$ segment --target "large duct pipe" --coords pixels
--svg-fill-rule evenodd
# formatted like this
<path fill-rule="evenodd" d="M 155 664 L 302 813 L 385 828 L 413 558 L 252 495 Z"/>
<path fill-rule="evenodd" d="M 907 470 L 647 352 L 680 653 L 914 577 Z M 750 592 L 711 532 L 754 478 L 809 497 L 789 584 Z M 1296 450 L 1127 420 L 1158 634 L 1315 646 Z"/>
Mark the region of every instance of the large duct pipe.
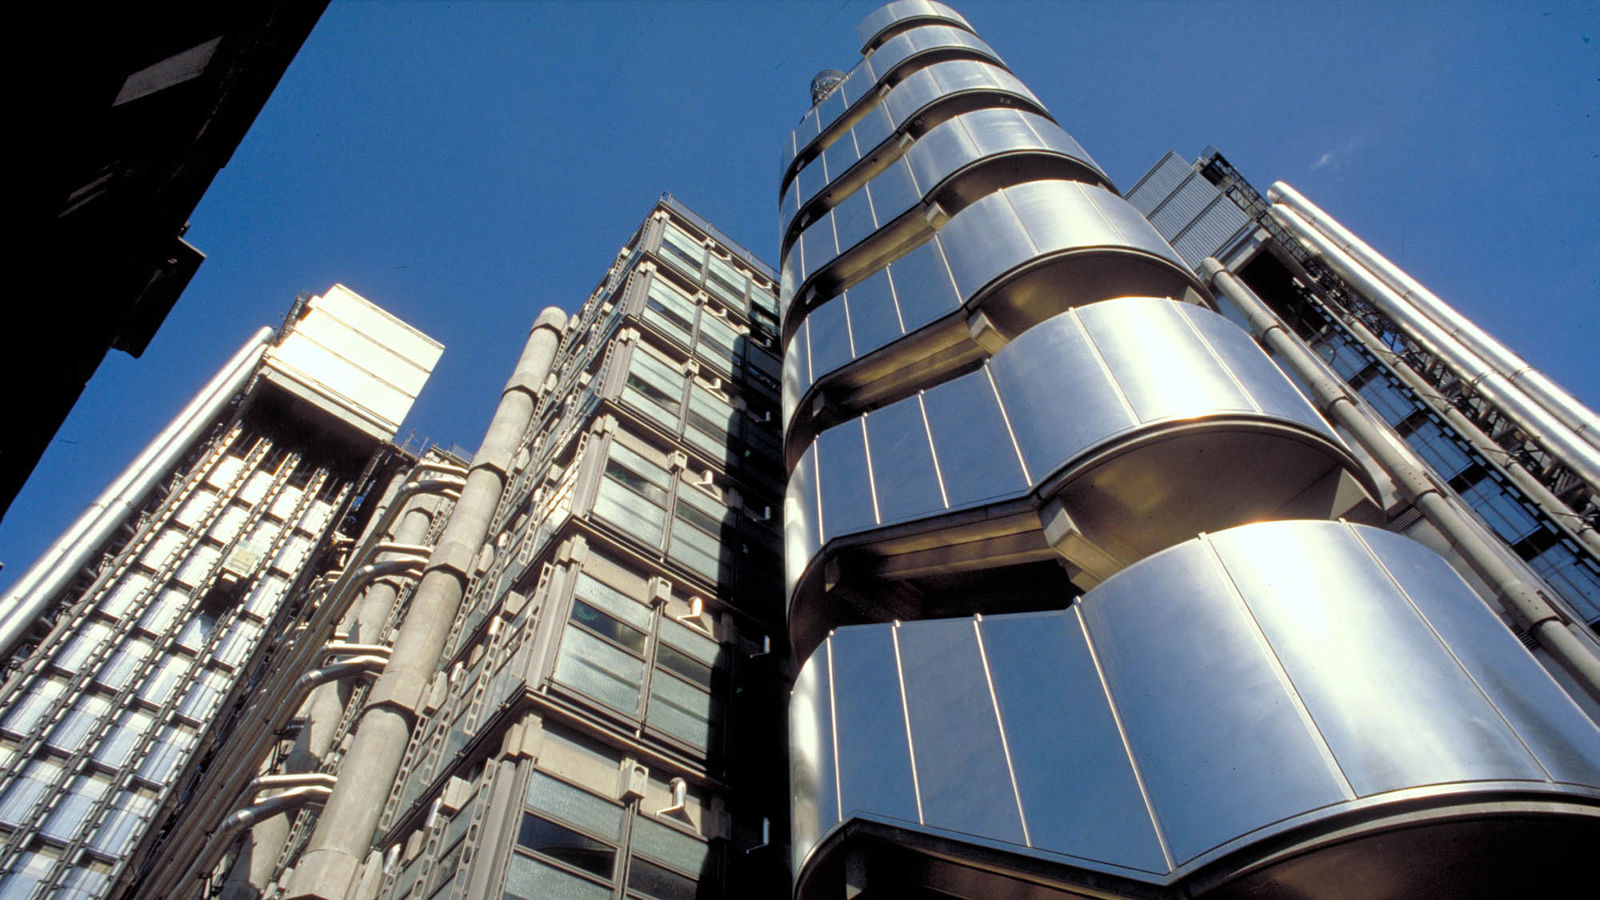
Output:
<path fill-rule="evenodd" d="M 1338 247 L 1333 240 L 1311 226 L 1293 210 L 1277 204 L 1271 208 L 1272 216 L 1384 313 L 1408 331 L 1425 350 L 1442 360 L 1462 379 L 1595 490 L 1600 492 L 1600 451 L 1589 444 L 1427 316 L 1400 297 L 1394 290 Z"/>
<path fill-rule="evenodd" d="M 1600 656 L 1570 631 L 1566 620 L 1495 552 L 1468 517 L 1449 502 L 1437 485 L 1427 476 L 1425 467 L 1403 443 L 1390 441 L 1361 408 L 1344 384 L 1327 372 L 1321 362 L 1254 293 L 1213 258 L 1202 262 L 1202 276 L 1226 296 L 1244 315 L 1257 337 L 1308 387 L 1317 406 L 1346 431 L 1384 468 L 1403 495 L 1445 538 L 1467 564 L 1493 590 L 1497 602 L 1563 667 L 1592 698 L 1600 702 Z"/>
<path fill-rule="evenodd" d="M 463 469 L 451 464 L 423 462 L 414 466 L 403 484 L 380 513 L 338 577 L 256 694 L 259 699 L 240 720 L 227 742 L 232 751 L 226 760 L 217 760 L 191 797 L 195 809 L 216 808 L 231 804 L 245 789 L 248 779 L 301 704 L 304 695 L 293 689 L 301 673 L 318 661 L 318 654 L 354 601 L 361 586 L 386 574 L 409 575 L 421 569 L 422 562 L 413 558 L 367 563 L 387 541 L 416 543 L 428 530 L 402 531 L 394 523 L 417 510 L 407 502 L 414 497 L 456 496 L 465 482 Z M 137 893 L 139 897 L 164 898 L 181 892 L 191 877 L 198 877 L 206 871 L 183 863 L 196 858 L 208 843 L 210 833 L 204 817 L 194 817 L 161 848 L 162 865 L 156 867 Z M 382 580 L 366 593 L 395 590 L 390 582 Z M 388 573 L 377 568 L 391 563 L 396 567 Z M 277 836 L 278 847 L 287 834 Z"/>
<path fill-rule="evenodd" d="M 148 493 L 253 376 L 256 366 L 275 333 L 269 328 L 261 328 L 245 343 L 204 387 L 89 506 L 0 599 L 0 659 L 13 653 L 34 623 L 44 613 L 53 597 L 107 540 L 119 524 L 135 513 Z"/>
<path fill-rule="evenodd" d="M 209 867 L 208 860 L 214 860 L 238 835 L 262 822 L 311 803 L 324 802 L 333 788 L 324 782 L 290 788 L 279 794 L 237 810 L 228 816 L 212 835 L 205 846 L 188 867 L 179 883 L 189 883 L 191 879 L 200 877 Z M 236 886 L 227 893 L 236 895 L 238 890 Z"/>
<path fill-rule="evenodd" d="M 1397 354 L 1358 320 L 1348 320 L 1344 324 L 1354 338 L 1376 357 L 1389 364 L 1390 371 L 1416 394 L 1434 400 L 1434 408 L 1462 437 L 1495 466 L 1531 500 L 1551 517 L 1564 532 L 1586 547 L 1593 556 L 1600 559 L 1600 533 L 1586 520 L 1540 482 L 1516 457 L 1493 441 L 1481 428 L 1443 398 L 1437 389 L 1410 367 L 1396 359 Z"/>
<path fill-rule="evenodd" d="M 547 307 L 538 317 L 472 464 L 466 484 L 411 601 L 410 610 L 396 640 L 388 666 L 371 691 L 369 703 L 354 727 L 351 744 L 340 770 L 347 775 L 327 803 L 289 884 L 288 897 L 342 900 L 367 854 L 386 799 L 401 764 L 418 708 L 432 678 L 505 484 L 513 456 L 530 424 L 537 400 L 549 373 L 567 317 L 561 310 Z"/>
<path fill-rule="evenodd" d="M 1280 181 L 1269 187 L 1268 199 L 1293 210 L 1391 288 L 1405 301 L 1412 305 L 1487 362 L 1509 381 L 1590 445 L 1600 448 L 1600 417 L 1536 368 L 1464 316 L 1289 185 Z"/>

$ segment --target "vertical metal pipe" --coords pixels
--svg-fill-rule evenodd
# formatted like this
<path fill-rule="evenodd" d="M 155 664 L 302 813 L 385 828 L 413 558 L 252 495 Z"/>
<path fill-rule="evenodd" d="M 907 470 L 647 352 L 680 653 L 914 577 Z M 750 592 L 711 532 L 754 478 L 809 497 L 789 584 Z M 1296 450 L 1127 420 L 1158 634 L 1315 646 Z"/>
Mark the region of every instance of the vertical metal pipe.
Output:
<path fill-rule="evenodd" d="M 341 767 L 343 778 L 327 803 L 289 885 L 287 897 L 341 900 L 366 856 L 391 787 L 398 772 L 416 714 L 438 664 L 447 634 L 456 616 L 472 568 L 505 485 L 510 460 L 531 421 L 536 401 L 547 377 L 567 318 L 561 310 L 549 307 L 540 314 L 469 471 L 467 481 L 413 597 L 386 670 L 374 686 L 369 703 L 354 727 L 351 745 Z"/>
<path fill-rule="evenodd" d="M 1589 552 L 1600 559 L 1600 533 L 1582 517 L 1541 483 L 1518 460 L 1497 444 L 1459 410 L 1449 404 L 1420 375 L 1402 362 L 1394 362 L 1389 367 L 1395 376 L 1402 380 L 1417 395 L 1435 399 L 1434 409 L 1461 435 L 1497 467 L 1530 499 L 1539 506 L 1571 536 L 1588 548 Z M 1345 321 L 1345 326 L 1367 350 L 1384 362 L 1395 360 L 1396 354 L 1359 321 Z"/>
<path fill-rule="evenodd" d="M 1495 553 L 1464 513 L 1452 506 L 1408 448 L 1390 441 L 1367 416 L 1342 382 L 1326 372 L 1319 360 L 1252 291 L 1212 258 L 1202 262 L 1202 276 L 1233 302 L 1249 322 L 1256 335 L 1308 386 L 1318 407 L 1354 437 L 1370 455 L 1382 465 L 1401 492 L 1445 538 L 1467 564 L 1494 591 L 1496 601 L 1595 699 L 1600 702 L 1600 657 L 1572 633 L 1559 613 Z"/>
<path fill-rule="evenodd" d="M 0 659 L 12 653 L 50 601 L 112 533 L 118 525 L 132 515 L 148 493 L 249 380 L 275 332 L 263 327 L 248 340 L 204 387 L 41 556 L 0 600 Z"/>
<path fill-rule="evenodd" d="M 1268 198 L 1293 210 L 1396 292 L 1402 300 L 1413 306 L 1486 361 L 1517 388 L 1592 446 L 1600 447 L 1600 417 L 1536 368 L 1456 310 L 1289 185 L 1280 181 L 1269 187 Z"/>
<path fill-rule="evenodd" d="M 1453 336 L 1404 300 L 1391 288 L 1338 247 L 1335 242 L 1310 225 L 1294 211 L 1284 206 L 1273 206 L 1271 214 L 1330 267 L 1412 335 L 1423 348 L 1447 364 L 1457 375 L 1593 488 L 1600 491 L 1600 453 Z"/>

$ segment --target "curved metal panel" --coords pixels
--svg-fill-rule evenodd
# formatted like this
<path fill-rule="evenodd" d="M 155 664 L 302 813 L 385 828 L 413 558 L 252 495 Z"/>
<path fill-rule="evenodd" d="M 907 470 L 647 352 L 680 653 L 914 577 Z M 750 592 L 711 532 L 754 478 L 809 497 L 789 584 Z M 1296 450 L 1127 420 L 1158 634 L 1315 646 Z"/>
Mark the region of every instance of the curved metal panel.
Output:
<path fill-rule="evenodd" d="M 912 752 L 906 728 L 898 656 L 891 629 L 860 629 L 838 634 L 830 643 L 825 659 L 832 676 L 839 791 L 842 799 L 841 819 L 864 811 L 913 823 L 921 820 Z"/>
<path fill-rule="evenodd" d="M 1029 154 L 1060 157 L 1066 161 L 1057 177 L 1069 177 L 1110 188 L 1111 181 L 1075 140 L 1049 118 L 1021 109 L 990 107 L 956 115 L 933 126 L 905 149 L 904 155 L 924 193 L 933 191 L 957 174 L 992 159 Z M 857 161 L 871 156 L 879 166 L 887 164 L 900 150 L 882 145 L 892 133 L 875 144 L 863 143 L 852 131 L 828 147 L 820 162 L 804 168 L 796 180 L 797 192 L 792 205 L 786 196 L 780 208 L 786 250 L 792 239 L 793 217 L 831 192 L 836 206 L 857 195 L 862 175 L 852 173 Z M 904 211 L 902 207 L 879 207 L 887 212 L 885 222 Z M 820 182 L 813 173 L 814 168 L 824 171 Z"/>
<path fill-rule="evenodd" d="M 949 23 L 970 31 L 971 25 L 952 8 L 935 0 L 895 0 L 872 12 L 856 29 L 864 52 L 872 47 L 884 33 L 897 26 L 916 21 L 937 21 Z"/>
<path fill-rule="evenodd" d="M 1032 846 L 1067 849 L 1075 855 L 1162 875 L 1170 868 L 1131 759 L 1127 754 L 1080 616 L 1071 611 L 983 617 L 978 624 L 1011 752 L 1018 795 L 1022 797 Z M 1084 816 L 1084 809 L 1101 810 L 1099 817 Z"/>
<path fill-rule="evenodd" d="M 1462 815 L 1484 822 L 1498 842 L 1573 837 L 1600 817 L 1600 732 L 1442 559 L 1420 544 L 1378 529 L 1334 522 L 1290 521 L 1252 524 L 1187 541 L 1126 568 L 1061 611 L 841 627 L 801 670 L 829 666 L 840 708 L 857 688 L 876 698 L 860 707 L 891 719 L 861 734 L 852 715 L 819 742 L 836 741 L 841 759 L 865 740 L 882 740 L 904 771 L 878 768 L 872 790 L 912 780 L 913 757 L 924 822 L 911 827 L 903 787 L 881 814 L 858 782 L 841 782 L 843 818 L 892 818 L 916 830 L 1162 885 L 1174 885 L 1226 856 L 1230 871 L 1246 873 L 1281 849 L 1280 836 L 1295 834 L 1301 860 L 1331 866 L 1364 842 L 1390 839 L 1395 816 L 1405 814 L 1408 832 L 1453 841 Z M 807 841 L 830 830 L 816 810 L 823 802 L 795 806 L 797 874 L 801 883 L 818 864 Z M 960 761 L 969 778 L 957 785 L 933 778 L 934 758 Z M 886 655 L 897 648 L 905 709 L 896 717 Z M 810 701 L 797 707 L 808 722 L 819 720 Z M 1540 817 L 1526 816 L 1526 804 L 1543 802 Z M 908 722 L 912 753 L 900 754 Z M 1415 866 L 1415 858 L 1376 857 Z"/>
<path fill-rule="evenodd" d="M 1014 843 L 1026 843 L 1020 808 L 1010 781 L 1010 765 L 973 620 L 949 619 L 917 623 L 916 627 L 894 629 L 901 656 L 905 695 L 924 821 L 930 825 L 966 833 L 981 834 Z"/>
<path fill-rule="evenodd" d="M 1097 303 L 1051 317 L 1004 347 L 978 370 L 823 431 L 814 442 L 822 527 L 806 526 L 822 543 L 979 504 L 1031 498 L 1035 504 L 1056 497 L 1070 509 L 1076 530 L 1105 550 L 1095 578 L 1200 532 L 1221 530 L 1250 520 L 1291 516 L 1290 506 L 1340 470 L 1366 479 L 1330 428 L 1246 333 L 1209 310 L 1158 298 L 1128 297 Z M 791 621 L 798 635 L 832 624 Z M 1240 452 L 1255 460 L 1250 468 L 1236 465 Z M 819 367 L 814 331 L 811 343 L 812 362 Z M 935 521 L 920 527 L 931 533 L 942 527 Z"/>
<path fill-rule="evenodd" d="M 833 753 L 833 714 L 831 698 L 832 684 L 826 665 L 804 667 L 795 680 L 789 707 L 791 808 L 792 821 L 795 828 L 792 839 L 795 849 L 814 846 L 826 831 L 839 821 L 837 802 L 836 762 Z M 803 858 L 794 860 L 797 869 Z"/>
<path fill-rule="evenodd" d="M 887 121 L 877 100 L 879 85 L 905 75 L 914 64 L 929 65 L 953 58 L 968 58 L 1003 66 L 1003 62 L 987 44 L 969 32 L 947 25 L 922 25 L 898 34 L 874 50 L 853 68 L 836 90 L 811 110 L 789 137 L 782 156 L 781 180 L 785 188 L 800 169 L 813 165 L 850 129 L 856 128 L 868 118 Z M 874 146 L 888 134 L 886 130 L 868 146 Z M 806 156 L 811 157 L 795 166 L 795 159 Z"/>
<path fill-rule="evenodd" d="M 918 371 L 918 383 L 925 385 L 986 355 L 969 334 L 966 317 L 979 309 L 1005 334 L 1015 335 L 1064 310 L 1116 297 L 1140 294 L 1178 296 L 1195 284 L 1192 274 L 1161 237 L 1118 196 L 1097 186 L 1049 179 L 1001 189 L 961 210 L 931 239 L 884 267 L 895 286 L 901 333 L 881 328 L 866 330 L 873 338 L 855 340 L 852 357 L 837 368 L 813 367 L 812 382 L 832 381 L 851 365 L 850 388 L 885 392 L 899 380 L 893 373 L 902 369 Z M 1262 386 L 1278 406 L 1291 401 L 1292 384 L 1282 379 Z M 1224 340 L 1210 352 L 1261 355 L 1252 343 Z M 849 300 L 853 317 L 855 287 L 814 306 L 808 316 Z M 1238 330 L 1223 321 L 1206 319 L 1201 335 Z M 790 419 L 791 434 L 803 437 L 811 431 Z M 934 369 L 926 360 L 941 352 L 944 362 Z M 895 343 L 921 330 L 917 340 Z"/>

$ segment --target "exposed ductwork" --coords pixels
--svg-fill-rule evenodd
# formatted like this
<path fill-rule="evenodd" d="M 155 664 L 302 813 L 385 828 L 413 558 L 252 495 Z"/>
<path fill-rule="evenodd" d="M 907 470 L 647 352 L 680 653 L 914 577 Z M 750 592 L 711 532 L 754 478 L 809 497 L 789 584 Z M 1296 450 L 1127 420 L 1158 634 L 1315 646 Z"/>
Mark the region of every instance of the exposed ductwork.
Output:
<path fill-rule="evenodd" d="M 1202 263 L 1202 274 L 1243 313 L 1255 335 L 1306 385 L 1318 407 L 1343 428 L 1385 469 L 1405 498 L 1449 541 L 1469 567 L 1494 591 L 1497 602 L 1595 699 L 1600 701 L 1600 661 L 1591 645 L 1575 636 L 1562 616 L 1533 588 L 1523 581 L 1494 551 L 1467 516 L 1452 506 L 1405 444 L 1387 439 L 1346 389 L 1286 327 L 1254 293 L 1213 258 Z"/>
<path fill-rule="evenodd" d="M 1560 459 L 1593 489 L 1600 493 L 1600 451 L 1445 329 L 1402 298 L 1400 294 L 1338 246 L 1337 242 L 1310 224 L 1294 210 L 1283 205 L 1273 205 L 1271 215 L 1339 275 L 1369 299 L 1379 310 L 1412 333 L 1423 348 L 1441 360 L 1471 389 L 1484 397 L 1534 440 Z"/>
<path fill-rule="evenodd" d="M 1396 292 L 1399 296 L 1474 352 L 1514 385 L 1592 446 L 1600 448 L 1600 417 L 1536 368 L 1465 317 L 1289 185 L 1279 180 L 1268 191 L 1269 200 L 1293 210 Z"/>

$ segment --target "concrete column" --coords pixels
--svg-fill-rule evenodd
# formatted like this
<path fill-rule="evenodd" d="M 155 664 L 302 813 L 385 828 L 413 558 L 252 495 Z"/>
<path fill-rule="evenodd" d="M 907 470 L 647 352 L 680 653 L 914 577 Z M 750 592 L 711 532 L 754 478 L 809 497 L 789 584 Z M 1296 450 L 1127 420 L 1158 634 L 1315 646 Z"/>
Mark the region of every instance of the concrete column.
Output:
<path fill-rule="evenodd" d="M 245 835 L 238 856 L 221 893 L 224 900 L 253 900 L 261 895 L 272 882 L 278 858 L 289 836 L 292 815 L 283 815 L 260 822 Z M 285 773 L 315 772 L 330 748 L 350 694 L 347 683 L 335 682 L 315 687 L 300 711 L 304 724 L 281 770 Z M 347 617 L 343 627 L 354 642 L 378 640 L 378 632 L 397 598 L 401 582 L 392 576 L 371 585 Z M 425 539 L 441 499 L 433 494 L 410 498 L 407 509 L 386 538 L 397 543 L 418 544 Z"/>
<path fill-rule="evenodd" d="M 561 309 L 547 308 L 539 316 L 468 473 L 467 481 L 412 598 L 408 615 L 398 634 L 390 659 L 353 731 L 351 745 L 341 767 L 339 783 L 326 805 L 287 890 L 287 897 L 343 900 L 366 856 L 430 680 L 434 674 L 476 558 L 505 485 L 510 462 L 531 421 L 535 403 L 550 370 L 566 318 Z"/>

